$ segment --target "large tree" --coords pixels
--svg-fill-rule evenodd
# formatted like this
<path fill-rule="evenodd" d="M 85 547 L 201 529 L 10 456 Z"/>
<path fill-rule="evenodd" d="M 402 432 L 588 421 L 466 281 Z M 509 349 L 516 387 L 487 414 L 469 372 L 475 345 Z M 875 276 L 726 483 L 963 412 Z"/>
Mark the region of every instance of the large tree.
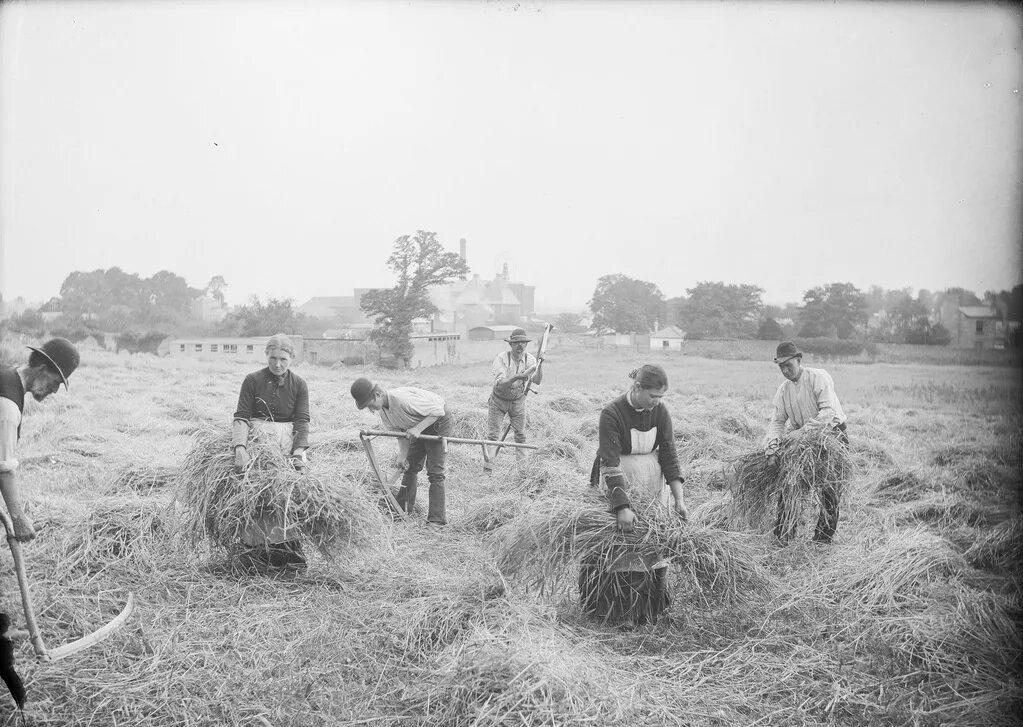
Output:
<path fill-rule="evenodd" d="M 306 316 L 295 311 L 291 299 L 270 297 L 265 302 L 253 295 L 248 304 L 239 307 L 226 317 L 218 327 L 219 332 L 242 336 L 269 336 L 277 333 L 298 334 Z"/>
<path fill-rule="evenodd" d="M 469 272 L 467 264 L 457 253 L 445 251 L 436 238 L 436 233 L 418 230 L 414 236 L 404 235 L 395 240 L 393 251 L 386 263 L 398 278 L 394 288 L 371 291 L 361 297 L 360 308 L 375 319 L 375 327 L 370 337 L 384 353 L 392 355 L 406 367 L 410 364 L 414 350 L 411 341 L 413 319 L 430 316 L 437 311 L 428 294 L 430 287 L 446 284 Z"/>
<path fill-rule="evenodd" d="M 804 306 L 802 310 L 800 336 L 808 337 L 835 336 L 841 339 L 848 339 L 852 337 L 858 326 L 865 324 L 868 317 L 868 303 L 863 293 L 851 283 L 832 283 L 826 286 L 819 286 L 806 291 L 803 296 Z"/>
<path fill-rule="evenodd" d="M 763 306 L 761 297 L 764 289 L 748 284 L 726 284 L 722 282 L 699 282 L 695 287 L 687 290 L 687 296 L 676 300 L 677 321 L 690 337 L 732 337 L 742 335 L 752 335 L 756 330 L 756 320 Z"/>
<path fill-rule="evenodd" d="M 593 314 L 593 327 L 600 333 L 606 332 L 648 334 L 658 321 L 664 321 L 665 303 L 663 295 L 655 284 L 634 279 L 621 274 L 604 275 L 599 279 L 589 306 Z"/>

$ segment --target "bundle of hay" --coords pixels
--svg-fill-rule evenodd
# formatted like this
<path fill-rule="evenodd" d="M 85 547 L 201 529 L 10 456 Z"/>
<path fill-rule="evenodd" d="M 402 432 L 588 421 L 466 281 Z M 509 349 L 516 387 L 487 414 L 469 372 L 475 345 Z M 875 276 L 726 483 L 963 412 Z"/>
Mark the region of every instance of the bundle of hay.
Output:
<path fill-rule="evenodd" d="M 799 525 L 805 506 L 816 508 L 820 505 L 822 494 L 829 490 L 839 495 L 851 476 L 851 461 L 849 449 L 831 430 L 820 428 L 800 431 L 783 439 L 778 455 L 778 465 L 772 465 L 761 450 L 750 452 L 735 461 L 735 479 L 732 489 L 732 515 L 737 519 L 756 529 L 767 530 L 773 526 L 777 516 L 779 498 L 789 504 L 784 511 L 783 530 L 787 531 Z"/>
<path fill-rule="evenodd" d="M 498 567 L 506 578 L 519 580 L 540 593 L 563 594 L 570 590 L 577 574 L 576 565 L 582 561 L 607 568 L 629 553 L 669 560 L 675 567 L 672 575 L 676 589 L 721 602 L 741 601 L 766 592 L 768 580 L 749 536 L 711 528 L 696 522 L 686 523 L 665 510 L 653 509 L 637 518 L 635 532 L 626 534 L 619 530 L 614 516 L 598 506 L 563 502 L 545 502 L 495 532 Z"/>
<path fill-rule="evenodd" d="M 297 472 L 275 442 L 251 439 L 247 447 L 252 462 L 242 475 L 235 474 L 230 434 L 222 430 L 204 428 L 194 436 L 192 448 L 179 472 L 179 500 L 183 507 L 181 527 L 193 546 L 205 540 L 231 551 L 237 544 L 245 527 L 270 512 L 281 515 L 288 526 L 298 526 L 302 538 L 312 544 L 327 558 L 336 556 L 342 548 L 367 546 L 381 536 L 384 523 L 381 513 L 366 490 L 359 486 L 359 477 L 342 472 L 330 472 L 314 459 L 307 473 Z"/>

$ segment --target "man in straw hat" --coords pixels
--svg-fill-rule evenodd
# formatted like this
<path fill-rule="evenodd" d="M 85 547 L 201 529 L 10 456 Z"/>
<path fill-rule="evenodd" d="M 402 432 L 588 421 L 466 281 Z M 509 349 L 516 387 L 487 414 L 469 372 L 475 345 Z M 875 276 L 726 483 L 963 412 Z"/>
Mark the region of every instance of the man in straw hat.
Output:
<path fill-rule="evenodd" d="M 764 451 L 772 468 L 777 466 L 781 440 L 787 429 L 828 428 L 835 430 L 841 441 L 847 446 L 846 417 L 836 393 L 832 377 L 823 369 L 803 367 L 801 363 L 803 354 L 793 342 L 785 341 L 778 345 L 774 360 L 786 380 L 779 387 L 773 399 L 773 413 L 764 442 Z M 822 543 L 831 543 L 839 521 L 839 496 L 837 491 L 827 488 L 822 493 L 822 505 L 813 540 Z M 779 501 L 778 513 L 775 534 L 782 541 L 790 540 L 794 533 L 783 531 L 782 523 L 785 511 L 792 504 Z"/>
<path fill-rule="evenodd" d="M 13 536 L 20 542 L 27 542 L 36 537 L 32 521 L 24 512 L 20 498 L 15 474 L 19 464 L 15 454 L 19 439 L 26 392 L 39 403 L 58 390 L 62 382 L 67 389 L 69 376 L 78 367 L 80 360 L 79 352 L 71 342 L 63 338 L 55 338 L 48 341 L 40 348 L 28 347 L 31 351 L 27 365 L 16 367 L 0 367 L 0 490 L 14 528 Z M 0 673 L 20 708 L 24 701 L 24 687 L 14 668 L 13 650 L 7 631 L 9 620 L 6 614 L 0 612 L 0 623 L 5 623 L 0 633 L 0 642 L 3 646 Z"/>
<path fill-rule="evenodd" d="M 386 430 L 405 432 L 409 441 L 401 485 L 396 500 L 404 512 L 411 513 L 416 500 L 418 475 L 425 463 L 429 485 L 428 526 L 442 526 L 446 524 L 445 480 L 446 476 L 445 464 L 446 450 L 443 442 L 431 440 L 427 441 L 418 439 L 421 434 L 450 438 L 454 429 L 453 421 L 442 397 L 432 392 L 413 387 L 399 387 L 385 389 L 363 376 L 353 382 L 350 391 L 358 409 L 368 409 L 378 413 Z"/>
<path fill-rule="evenodd" d="M 488 440 L 499 440 L 501 436 L 500 427 L 507 415 L 514 433 L 514 441 L 518 443 L 526 443 L 525 427 L 526 423 L 525 399 L 526 385 L 532 375 L 532 383 L 538 384 L 542 382 L 542 369 L 535 356 L 526 352 L 526 346 L 531 340 L 523 328 L 515 328 L 505 341 L 509 344 L 509 351 L 498 354 L 492 362 L 491 371 L 493 386 L 488 402 Z M 484 463 L 484 471 L 491 472 L 492 464 L 488 461 Z M 516 457 L 522 457 L 522 450 L 516 448 Z"/>

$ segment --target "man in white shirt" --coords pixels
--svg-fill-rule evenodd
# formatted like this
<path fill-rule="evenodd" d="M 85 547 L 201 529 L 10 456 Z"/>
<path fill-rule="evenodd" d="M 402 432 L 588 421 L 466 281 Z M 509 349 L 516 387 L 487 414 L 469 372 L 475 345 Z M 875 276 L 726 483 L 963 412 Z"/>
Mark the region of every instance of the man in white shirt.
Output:
<path fill-rule="evenodd" d="M 764 442 L 764 450 L 770 464 L 776 466 L 782 437 L 789 431 L 811 428 L 827 428 L 835 431 L 843 444 L 849 444 L 846 428 L 846 416 L 838 399 L 831 376 L 822 369 L 802 367 L 801 362 L 803 354 L 793 342 L 786 341 L 779 344 L 774 359 L 786 381 L 780 385 L 773 399 L 773 413 Z M 839 493 L 828 489 L 822 492 L 822 505 L 814 536 L 816 542 L 831 543 L 839 518 Z M 783 515 L 789 504 L 779 501 L 778 518 L 774 534 L 783 541 L 790 539 L 794 533 L 782 531 Z"/>
<path fill-rule="evenodd" d="M 509 345 L 509 351 L 498 354 L 492 362 L 491 371 L 493 386 L 488 402 L 488 439 L 493 441 L 500 440 L 502 433 L 500 429 L 505 417 L 509 418 L 514 435 L 514 441 L 518 443 L 526 443 L 525 427 L 526 419 L 525 398 L 527 382 L 532 378 L 532 384 L 542 383 L 542 369 L 535 357 L 526 351 L 527 344 L 531 341 L 524 329 L 518 328 L 505 340 Z M 484 463 L 484 471 L 491 471 L 490 461 Z M 522 450 L 516 449 L 517 456 L 522 456 Z"/>
<path fill-rule="evenodd" d="M 446 525 L 445 481 L 446 477 L 445 462 L 446 454 L 444 442 L 418 440 L 420 434 L 448 437 L 452 436 L 454 429 L 453 421 L 442 398 L 435 393 L 412 387 L 399 387 L 385 389 L 362 376 L 352 384 L 350 392 L 359 410 L 366 408 L 379 414 L 383 424 L 388 430 L 405 432 L 409 442 L 405 468 L 399 492 L 395 499 L 405 512 L 412 513 L 416 498 L 418 474 L 425 464 L 430 485 L 427 524 L 431 526 Z"/>

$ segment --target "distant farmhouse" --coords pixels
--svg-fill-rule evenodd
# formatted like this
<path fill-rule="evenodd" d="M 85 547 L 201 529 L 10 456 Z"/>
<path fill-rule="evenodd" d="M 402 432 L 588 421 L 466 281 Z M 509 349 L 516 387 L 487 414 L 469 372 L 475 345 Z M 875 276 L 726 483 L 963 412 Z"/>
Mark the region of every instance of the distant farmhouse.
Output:
<path fill-rule="evenodd" d="M 296 309 L 296 312 L 330 323 L 333 328 L 347 329 L 347 324 L 364 324 L 372 322 L 361 309 L 362 298 L 365 294 L 378 289 L 370 288 L 355 288 L 352 296 L 320 296 L 311 298 Z"/>
<path fill-rule="evenodd" d="M 957 348 L 982 350 L 987 349 L 1000 349 L 1005 348 L 1010 335 L 1020 327 L 1020 321 L 1006 320 L 995 307 L 986 306 L 957 306 L 953 321 L 942 322 L 951 334 L 951 346 Z"/>
<path fill-rule="evenodd" d="M 472 278 L 431 289 L 430 294 L 432 301 L 439 311 L 431 322 L 432 330 L 465 333 L 474 328 L 498 325 L 523 325 L 535 315 L 535 287 L 511 280 L 508 266 L 506 262 L 492 280 L 482 280 L 478 274 L 473 274 Z M 467 245 L 464 237 L 460 242 L 460 255 L 463 260 L 467 259 Z"/>

